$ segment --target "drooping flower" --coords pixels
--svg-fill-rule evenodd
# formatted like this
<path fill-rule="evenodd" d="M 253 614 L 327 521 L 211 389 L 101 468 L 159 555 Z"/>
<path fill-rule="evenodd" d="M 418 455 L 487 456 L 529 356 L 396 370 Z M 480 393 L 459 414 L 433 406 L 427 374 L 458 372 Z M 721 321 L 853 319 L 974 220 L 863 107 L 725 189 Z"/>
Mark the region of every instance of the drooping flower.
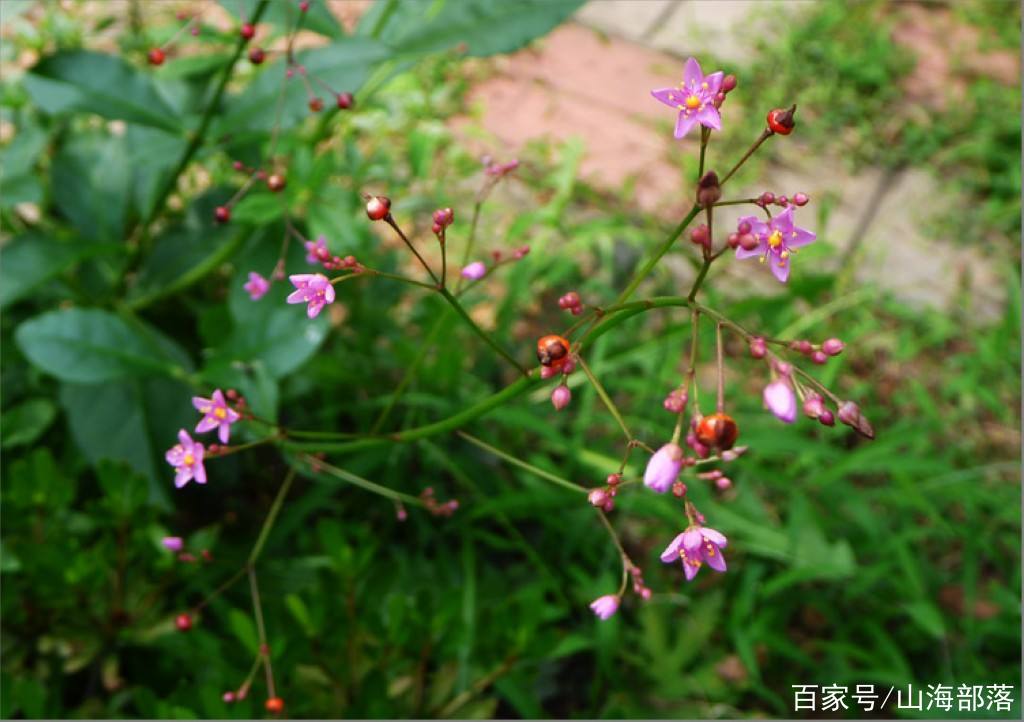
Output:
<path fill-rule="evenodd" d="M 704 563 L 719 572 L 726 572 L 726 564 L 722 551 L 727 545 L 727 537 L 713 529 L 694 524 L 675 537 L 661 555 L 661 560 L 666 563 L 671 563 L 677 560 L 681 560 L 687 582 L 692 580 Z"/>
<path fill-rule="evenodd" d="M 297 288 L 287 298 L 288 304 L 308 303 L 307 314 L 310 319 L 315 318 L 326 304 L 332 303 L 335 299 L 335 291 L 329 280 L 323 274 L 298 274 L 289 276 L 289 280 Z"/>
<path fill-rule="evenodd" d="M 721 118 L 714 102 L 721 89 L 724 74 L 721 70 L 705 77 L 697 60 L 691 57 L 685 63 L 682 81 L 678 87 L 661 89 L 651 91 L 652 96 L 661 102 L 679 111 L 674 133 L 675 139 L 683 138 L 697 124 L 716 130 L 721 130 Z"/>
<path fill-rule="evenodd" d="M 743 259 L 758 256 L 762 263 L 768 263 L 774 276 L 781 282 L 785 283 L 788 279 L 790 271 L 790 257 L 796 253 L 796 249 L 816 241 L 816 233 L 795 226 L 793 220 L 794 206 L 789 206 L 766 223 L 753 216 L 739 218 L 739 224 L 746 223 L 750 225 L 751 233 L 758 241 L 757 245 L 750 249 L 736 248 L 736 259 Z"/>
<path fill-rule="evenodd" d="M 552 391 L 551 397 L 551 401 L 556 411 L 559 411 L 566 407 L 571 401 L 571 390 L 565 384 L 561 384 Z"/>
<path fill-rule="evenodd" d="M 659 493 L 663 493 L 669 490 L 678 477 L 682 466 L 683 451 L 676 443 L 669 443 L 662 446 L 651 458 L 646 468 L 644 476 L 644 485 Z"/>
<path fill-rule="evenodd" d="M 477 261 L 469 264 L 461 270 L 461 277 L 471 280 L 479 280 L 485 275 L 487 270 L 485 264 L 479 261 Z"/>
<path fill-rule="evenodd" d="M 192 440 L 188 433 L 182 428 L 178 433 L 179 443 L 166 452 L 165 459 L 176 470 L 175 487 L 180 488 L 186 485 L 191 479 L 202 485 L 206 483 L 206 472 L 203 464 L 204 448 L 203 444 Z"/>
<path fill-rule="evenodd" d="M 790 383 L 783 377 L 770 383 L 764 388 L 763 395 L 764 404 L 772 414 L 785 423 L 793 423 L 797 415 L 797 399 Z"/>
<path fill-rule="evenodd" d="M 195 408 L 204 415 L 195 429 L 195 433 L 204 433 L 213 429 L 218 428 L 218 436 L 222 444 L 228 443 L 230 434 L 230 426 L 240 419 L 240 415 L 228 406 L 221 390 L 217 389 L 213 393 L 211 398 L 193 397 L 192 402 Z"/>
<path fill-rule="evenodd" d="M 307 252 L 306 259 L 307 262 L 314 265 L 319 265 L 324 261 L 330 259 L 331 255 L 327 248 L 325 238 L 321 236 L 315 241 L 306 240 L 304 244 Z"/>
<path fill-rule="evenodd" d="M 256 301 L 263 297 L 267 292 L 270 286 L 270 282 L 258 273 L 254 272 L 249 272 L 249 281 L 242 287 L 249 293 L 251 300 Z"/>
<path fill-rule="evenodd" d="M 591 603 L 590 607 L 598 618 L 605 621 L 615 614 L 619 606 L 620 600 L 618 595 L 605 595 L 600 597 Z"/>
<path fill-rule="evenodd" d="M 184 541 L 181 537 L 173 536 L 163 537 L 161 542 L 163 547 L 168 550 L 174 552 L 181 551 L 184 545 Z"/>

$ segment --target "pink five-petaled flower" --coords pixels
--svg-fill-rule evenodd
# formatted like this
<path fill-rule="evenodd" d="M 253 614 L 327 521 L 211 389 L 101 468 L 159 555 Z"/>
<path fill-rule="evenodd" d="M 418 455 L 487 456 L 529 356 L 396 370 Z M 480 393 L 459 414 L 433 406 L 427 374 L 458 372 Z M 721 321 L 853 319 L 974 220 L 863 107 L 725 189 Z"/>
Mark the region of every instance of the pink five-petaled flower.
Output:
<path fill-rule="evenodd" d="M 679 111 L 674 134 L 676 139 L 682 138 L 697 124 L 716 130 L 721 130 L 721 118 L 714 104 L 716 95 L 720 92 L 724 73 L 720 71 L 704 76 L 697 60 L 691 57 L 686 62 L 683 73 L 683 80 L 678 87 L 655 90 L 651 91 L 652 96 L 661 102 Z"/>
<path fill-rule="evenodd" d="M 768 384 L 763 391 L 763 400 L 765 405 L 772 414 L 785 423 L 793 423 L 797 415 L 797 400 L 794 392 L 789 382 L 783 377 Z"/>
<path fill-rule="evenodd" d="M 306 240 L 304 244 L 307 252 L 306 259 L 307 262 L 314 265 L 319 265 L 324 261 L 330 259 L 331 255 L 327 248 L 325 238 L 321 236 L 315 241 Z"/>
<path fill-rule="evenodd" d="M 736 249 L 736 259 L 742 259 L 758 256 L 771 267 L 771 271 L 779 281 L 785 283 L 788 279 L 790 268 L 790 258 L 797 248 L 810 244 L 816 240 L 816 233 L 795 226 L 793 220 L 794 209 L 789 205 L 786 209 L 766 223 L 753 216 L 740 217 L 739 224 L 748 223 L 751 229 L 751 233 L 758 241 L 758 245 L 748 251 L 741 247 Z"/>
<path fill-rule="evenodd" d="M 192 402 L 195 408 L 204 415 L 195 429 L 195 433 L 204 433 L 218 427 L 218 436 L 221 444 L 228 444 L 231 425 L 239 420 L 240 415 L 228 406 L 220 389 L 218 389 L 213 392 L 212 398 L 193 397 Z"/>
<path fill-rule="evenodd" d="M 485 263 L 478 261 L 469 264 L 461 270 L 461 277 L 471 280 L 480 280 L 486 274 L 487 270 Z"/>
<path fill-rule="evenodd" d="M 184 545 L 184 541 L 181 537 L 173 536 L 163 537 L 161 544 L 164 548 L 170 551 L 175 552 L 181 551 Z"/>
<path fill-rule="evenodd" d="M 618 595 L 605 595 L 600 597 L 590 604 L 590 607 L 598 618 L 605 621 L 615 614 L 619 606 L 620 600 Z"/>
<path fill-rule="evenodd" d="M 251 300 L 256 301 L 263 297 L 267 292 L 270 286 L 270 282 L 258 273 L 254 272 L 249 272 L 249 281 L 242 287 L 249 293 Z"/>
<path fill-rule="evenodd" d="M 176 470 L 175 487 L 180 488 L 186 485 L 189 481 L 194 479 L 198 484 L 205 484 L 207 479 L 203 463 L 204 447 L 201 443 L 193 441 L 185 430 L 181 429 L 178 433 L 179 443 L 167 451 L 165 456 L 166 460 Z"/>
<path fill-rule="evenodd" d="M 307 314 L 310 319 L 315 318 L 326 304 L 332 303 L 335 299 L 335 291 L 329 280 L 323 274 L 298 274 L 289 276 L 289 280 L 297 288 L 286 298 L 289 304 L 308 303 Z"/>
<path fill-rule="evenodd" d="M 695 524 L 676 536 L 661 555 L 661 560 L 666 563 L 671 563 L 678 559 L 682 561 L 686 580 L 693 580 L 703 563 L 720 572 L 726 571 L 726 564 L 721 551 L 727 546 L 727 538 L 716 530 Z"/>
<path fill-rule="evenodd" d="M 682 466 L 683 450 L 675 443 L 668 443 L 661 447 L 651 458 L 646 468 L 644 476 L 644 484 L 658 493 L 663 493 L 669 490 L 678 477 Z"/>

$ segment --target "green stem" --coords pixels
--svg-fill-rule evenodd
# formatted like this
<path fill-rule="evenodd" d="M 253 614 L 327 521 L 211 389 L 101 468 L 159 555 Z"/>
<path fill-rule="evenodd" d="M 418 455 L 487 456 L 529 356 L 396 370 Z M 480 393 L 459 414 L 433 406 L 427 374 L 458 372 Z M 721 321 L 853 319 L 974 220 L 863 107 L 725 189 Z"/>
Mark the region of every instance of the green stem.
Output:
<path fill-rule="evenodd" d="M 475 203 L 468 237 L 463 251 L 458 278 L 456 282 L 456 292 L 460 291 L 462 287 L 464 279 L 461 275 L 461 269 L 467 265 L 474 246 L 479 219 L 483 203 L 483 199 L 478 198 Z"/>
<path fill-rule="evenodd" d="M 558 485 L 576 492 L 588 493 L 588 489 L 582 486 L 539 468 L 507 453 L 463 431 L 456 431 L 457 435 L 484 450 L 510 463 Z"/>
<path fill-rule="evenodd" d="M 455 297 L 448 289 L 442 287 L 437 290 L 445 299 L 465 322 L 476 332 L 478 336 L 494 350 L 522 373 L 526 377 L 530 376 L 530 371 L 523 366 L 503 348 L 471 318 Z"/>
<path fill-rule="evenodd" d="M 688 296 L 688 301 L 693 302 L 703 283 L 714 259 L 713 257 L 705 257 L 701 268 L 696 278 Z"/>
<path fill-rule="evenodd" d="M 312 467 L 317 467 L 332 476 L 339 478 L 363 489 L 390 499 L 394 501 L 419 506 L 424 506 L 423 499 L 388 488 L 347 471 L 305 454 L 302 458 Z"/>
<path fill-rule="evenodd" d="M 661 259 L 701 210 L 700 206 L 695 204 L 686 216 L 668 237 L 662 243 L 638 272 L 616 300 L 616 304 L 621 304 L 628 300 Z"/>
<path fill-rule="evenodd" d="M 770 129 L 765 128 L 757 139 L 741 158 L 719 183 L 720 187 L 724 185 L 733 175 L 749 158 L 766 139 L 774 134 Z"/>
<path fill-rule="evenodd" d="M 382 219 L 396 232 L 407 246 L 412 252 L 433 280 L 435 285 L 440 289 L 442 286 L 441 282 L 423 257 L 398 225 L 390 213 Z"/>
<path fill-rule="evenodd" d="M 378 433 L 398 402 L 407 387 L 415 377 L 418 372 L 420 366 L 432 348 L 435 340 L 442 327 L 445 316 L 442 314 L 436 321 L 427 338 L 422 341 L 418 351 L 412 363 L 408 365 L 399 385 L 393 391 L 385 407 L 378 416 L 370 430 L 371 435 Z"/>
<path fill-rule="evenodd" d="M 634 442 L 634 437 L 628 428 L 616 406 L 582 357 L 577 357 L 577 362 L 607 408 L 619 425 L 629 442 Z"/>
<path fill-rule="evenodd" d="M 247 565 L 250 567 L 255 564 L 261 553 L 267 538 L 274 524 L 286 496 L 295 478 L 295 471 L 290 469 L 283 483 L 276 496 L 268 514 L 262 526 L 258 537 L 247 560 Z"/>

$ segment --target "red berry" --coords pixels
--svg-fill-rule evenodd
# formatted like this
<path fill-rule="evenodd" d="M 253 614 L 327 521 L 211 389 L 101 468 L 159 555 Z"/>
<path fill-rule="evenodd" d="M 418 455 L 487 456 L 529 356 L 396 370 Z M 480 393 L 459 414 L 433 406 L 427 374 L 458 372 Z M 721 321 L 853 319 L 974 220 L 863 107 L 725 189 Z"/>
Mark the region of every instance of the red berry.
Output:
<path fill-rule="evenodd" d="M 301 12 L 306 12 L 309 10 L 310 4 L 309 0 L 302 0 L 299 4 L 299 8 Z"/>
<path fill-rule="evenodd" d="M 354 104 L 354 98 L 351 92 L 342 92 L 337 95 L 337 107 L 340 109 L 350 109 Z"/>
<path fill-rule="evenodd" d="M 770 130 L 775 133 L 783 135 L 787 135 L 791 133 L 795 125 L 793 117 L 796 107 L 795 105 L 788 109 L 775 109 L 769 112 L 767 119 L 767 123 Z"/>
<path fill-rule="evenodd" d="M 216 222 L 221 223 L 227 223 L 230 219 L 230 209 L 225 206 L 217 206 L 214 214 Z"/>
<path fill-rule="evenodd" d="M 387 197 L 379 196 L 374 196 L 369 198 L 366 205 L 366 212 L 369 218 L 374 221 L 382 220 L 389 215 L 391 202 Z"/>
<path fill-rule="evenodd" d="M 166 57 L 164 51 L 159 48 L 153 48 L 148 53 L 148 61 L 150 65 L 157 66 L 162 65 Z"/>
<path fill-rule="evenodd" d="M 733 446 L 738 436 L 738 428 L 734 420 L 725 413 L 715 413 L 702 418 L 696 427 L 696 436 L 698 441 L 705 446 L 726 450 Z"/>
<path fill-rule="evenodd" d="M 177 616 L 175 620 L 175 625 L 179 631 L 188 631 L 192 626 L 192 620 L 189 614 L 184 613 Z"/>
<path fill-rule="evenodd" d="M 285 704 L 282 698 L 278 697 L 273 697 L 266 700 L 265 707 L 268 712 L 275 714 L 280 714 L 284 709 Z"/>
<path fill-rule="evenodd" d="M 273 192 L 279 192 L 285 188 L 286 184 L 286 180 L 284 176 L 276 173 L 268 176 L 266 182 L 269 189 Z"/>
<path fill-rule="evenodd" d="M 314 97 L 309 100 L 309 109 L 315 113 L 320 112 L 323 108 L 323 101 L 318 97 Z"/>
<path fill-rule="evenodd" d="M 262 49 L 258 47 L 253 47 L 249 52 L 249 60 L 252 64 L 256 65 L 260 65 L 265 59 L 265 53 Z"/>
<path fill-rule="evenodd" d="M 240 29 L 240 34 L 243 39 L 248 40 L 252 39 L 255 35 L 256 30 L 254 26 L 250 23 L 244 23 Z"/>

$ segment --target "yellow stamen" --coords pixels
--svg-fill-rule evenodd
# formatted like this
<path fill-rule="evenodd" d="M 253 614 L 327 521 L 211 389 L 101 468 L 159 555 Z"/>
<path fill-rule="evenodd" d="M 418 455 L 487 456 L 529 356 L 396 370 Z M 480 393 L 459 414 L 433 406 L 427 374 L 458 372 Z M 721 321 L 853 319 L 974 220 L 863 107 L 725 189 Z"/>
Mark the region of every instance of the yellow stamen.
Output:
<path fill-rule="evenodd" d="M 788 251 L 783 250 L 780 254 L 780 258 L 784 260 L 788 258 L 790 254 L 789 251 Z"/>
<path fill-rule="evenodd" d="M 700 100 L 696 95 L 692 95 L 692 94 L 687 97 L 685 102 L 686 106 L 690 109 L 694 109 L 698 108 L 701 104 Z"/>
<path fill-rule="evenodd" d="M 774 230 L 768 239 L 768 243 L 771 248 L 776 248 L 780 246 L 783 241 L 781 232 L 777 230 Z"/>
<path fill-rule="evenodd" d="M 195 460 L 193 455 L 190 453 L 186 454 L 183 460 L 185 467 L 190 466 L 194 464 Z"/>
<path fill-rule="evenodd" d="M 214 416 L 219 419 L 225 419 L 227 415 L 226 409 L 221 407 L 217 407 L 213 412 Z"/>

